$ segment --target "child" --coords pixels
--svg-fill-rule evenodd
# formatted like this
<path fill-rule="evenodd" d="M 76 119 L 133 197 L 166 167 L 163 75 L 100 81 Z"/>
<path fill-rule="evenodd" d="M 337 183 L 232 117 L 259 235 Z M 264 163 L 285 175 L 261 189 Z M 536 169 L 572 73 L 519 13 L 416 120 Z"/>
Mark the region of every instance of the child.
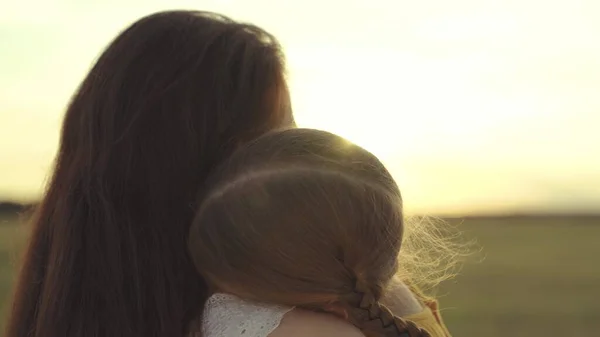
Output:
<path fill-rule="evenodd" d="M 449 336 L 433 302 L 429 302 L 417 292 L 414 296 L 406 286 L 411 279 L 407 272 L 416 268 L 403 264 L 403 244 L 404 224 L 400 191 L 384 165 L 371 153 L 331 133 L 308 129 L 290 129 L 269 134 L 241 148 L 220 166 L 209 179 L 189 236 L 189 250 L 196 267 L 211 288 L 213 296 L 208 299 L 199 325 L 191 328 L 192 333 L 202 332 L 203 337 L 230 336 L 262 337 L 278 335 L 279 323 L 295 311 L 326 312 L 346 320 L 348 335 L 382 336 Z M 406 290 L 402 301 L 388 301 L 392 310 L 382 303 L 388 298 L 394 298 L 396 289 Z M 414 313 L 402 318 L 392 312 L 394 306 Z M 310 319 L 297 324 L 298 330 L 311 323 Z M 341 336 L 344 328 L 341 324 L 335 335 Z M 425 308 L 422 313 L 414 314 L 415 304 L 418 310 Z"/>

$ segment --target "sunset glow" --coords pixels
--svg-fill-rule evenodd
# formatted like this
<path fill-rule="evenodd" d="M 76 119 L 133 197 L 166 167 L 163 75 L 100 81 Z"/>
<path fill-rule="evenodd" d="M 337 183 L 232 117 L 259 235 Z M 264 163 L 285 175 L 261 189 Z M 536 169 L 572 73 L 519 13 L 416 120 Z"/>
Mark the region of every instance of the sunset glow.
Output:
<path fill-rule="evenodd" d="M 0 13 L 0 38 L 4 46 L 0 55 L 0 197 L 30 199 L 39 197 L 56 149 L 62 114 L 73 91 L 101 50 L 123 28 L 141 16 L 157 10 L 176 8 L 198 8 L 217 11 L 264 27 L 280 39 L 288 55 L 289 81 L 298 125 L 330 130 L 350 139 L 381 157 L 397 178 L 410 211 L 433 213 L 506 212 L 526 210 L 561 211 L 600 210 L 600 43 L 600 1 L 551 1 L 535 0 L 513 1 L 432 0 L 424 1 L 308 1 L 302 2 L 255 0 L 249 1 L 168 1 L 164 0 L 84 1 L 39 0 L 12 4 Z"/>

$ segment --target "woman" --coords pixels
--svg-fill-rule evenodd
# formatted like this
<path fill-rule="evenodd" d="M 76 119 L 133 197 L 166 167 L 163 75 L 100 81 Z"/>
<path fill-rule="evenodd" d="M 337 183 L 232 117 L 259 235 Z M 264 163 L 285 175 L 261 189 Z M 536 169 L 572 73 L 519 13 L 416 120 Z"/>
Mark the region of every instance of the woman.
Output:
<path fill-rule="evenodd" d="M 204 12 L 173 11 L 159 13 L 140 19 L 124 31 L 107 47 L 75 93 L 66 113 L 53 175 L 33 221 L 31 237 L 19 277 L 6 337 L 120 337 L 183 336 L 189 322 L 197 314 L 199 300 L 206 297 L 206 286 L 186 254 L 186 235 L 194 213 L 196 196 L 209 170 L 236 147 L 270 130 L 293 124 L 286 82 L 283 55 L 275 38 L 256 26 L 238 23 L 220 15 Z"/>
<path fill-rule="evenodd" d="M 422 298 L 423 312 L 406 315 L 405 307 L 394 307 L 387 299 L 397 297 L 398 287 L 421 280 L 432 281 L 429 267 L 439 262 L 440 246 L 450 253 L 444 237 L 415 244 L 414 237 L 430 237 L 433 232 L 423 227 L 414 232 L 415 228 L 404 221 L 400 191 L 391 175 L 377 158 L 367 151 L 331 133 L 308 129 L 289 129 L 268 134 L 240 148 L 209 176 L 200 207 L 190 230 L 189 249 L 198 271 L 204 276 L 213 293 L 205 305 L 203 316 L 191 329 L 192 334 L 204 337 L 285 337 L 354 336 L 383 337 L 389 336 L 440 337 L 449 336 L 435 305 Z M 335 321 L 332 316 L 310 314 L 316 311 L 333 314 L 342 319 Z M 403 239 L 405 227 L 413 227 L 412 235 Z M 405 259 L 414 254 L 421 256 L 418 260 Z M 436 266 L 443 272 L 449 265 L 443 264 Z M 402 302 L 411 303 L 409 297 Z"/>

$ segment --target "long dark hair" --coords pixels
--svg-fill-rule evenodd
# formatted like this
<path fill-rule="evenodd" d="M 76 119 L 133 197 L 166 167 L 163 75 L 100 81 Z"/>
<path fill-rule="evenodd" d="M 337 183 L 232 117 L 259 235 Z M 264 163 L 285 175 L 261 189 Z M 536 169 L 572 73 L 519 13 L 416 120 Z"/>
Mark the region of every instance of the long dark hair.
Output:
<path fill-rule="evenodd" d="M 152 337 L 171 337 L 181 335 L 206 296 L 205 282 L 195 271 L 186 251 L 186 237 L 194 212 L 197 193 L 211 168 L 239 145 L 275 128 L 293 123 L 284 75 L 284 60 L 279 44 L 273 36 L 253 25 L 237 23 L 226 17 L 208 12 L 170 11 L 149 15 L 132 24 L 107 47 L 75 93 L 65 115 L 54 172 L 32 224 L 31 237 L 17 285 L 6 337 Z"/>
<path fill-rule="evenodd" d="M 345 318 L 370 337 L 399 336 L 430 336 L 428 332 L 392 313 L 381 301 L 391 281 L 404 262 L 400 251 L 405 226 L 400 192 L 393 178 L 378 159 L 367 151 L 331 133 L 308 129 L 289 129 L 268 134 L 242 147 L 216 169 L 208 180 L 203 199 L 190 230 L 188 246 L 198 271 L 205 276 L 212 288 L 249 299 L 321 311 L 332 305 L 343 310 Z"/>

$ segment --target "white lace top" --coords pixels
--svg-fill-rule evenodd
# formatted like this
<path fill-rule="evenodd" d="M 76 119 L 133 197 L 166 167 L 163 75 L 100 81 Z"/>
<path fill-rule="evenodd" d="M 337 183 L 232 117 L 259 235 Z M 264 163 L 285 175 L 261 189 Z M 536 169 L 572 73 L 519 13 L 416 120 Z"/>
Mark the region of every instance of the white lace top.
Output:
<path fill-rule="evenodd" d="M 285 314 L 294 308 L 246 301 L 233 295 L 225 294 L 215 294 L 208 299 L 205 306 L 201 322 L 201 326 L 190 326 L 190 336 L 215 337 L 266 337 L 278 327 Z M 201 330 L 202 334 L 197 333 Z"/>

